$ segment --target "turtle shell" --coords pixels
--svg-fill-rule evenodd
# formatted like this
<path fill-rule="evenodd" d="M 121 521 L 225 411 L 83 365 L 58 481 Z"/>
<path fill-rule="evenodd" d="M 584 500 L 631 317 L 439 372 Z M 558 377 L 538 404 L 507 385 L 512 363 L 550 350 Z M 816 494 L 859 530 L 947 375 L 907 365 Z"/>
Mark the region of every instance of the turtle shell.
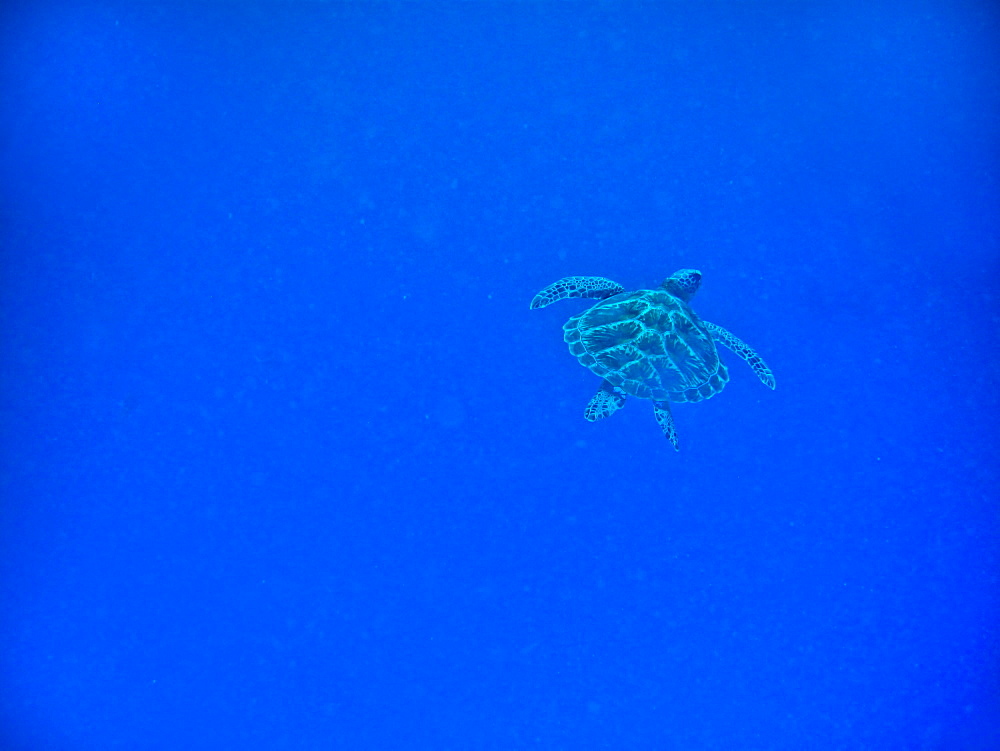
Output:
<path fill-rule="evenodd" d="M 599 376 L 633 396 L 660 401 L 695 402 L 708 398 L 720 392 L 729 378 L 727 370 L 720 360 L 711 333 L 686 303 L 663 289 L 626 292 L 609 298 L 570 319 L 564 326 L 564 337 L 572 354 L 586 367 Z"/>

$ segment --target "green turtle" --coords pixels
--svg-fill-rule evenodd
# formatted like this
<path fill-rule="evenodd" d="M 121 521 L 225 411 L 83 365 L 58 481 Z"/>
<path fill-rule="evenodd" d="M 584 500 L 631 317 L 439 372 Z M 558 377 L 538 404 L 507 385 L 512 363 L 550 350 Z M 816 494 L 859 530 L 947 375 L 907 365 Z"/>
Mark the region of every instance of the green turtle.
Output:
<path fill-rule="evenodd" d="M 710 398 L 721 391 L 729 379 L 727 368 L 720 359 L 716 343 L 723 344 L 748 363 L 760 380 L 771 389 L 775 388 L 774 376 L 761 357 L 747 344 L 720 326 L 701 320 L 687 304 L 700 287 L 702 276 L 698 270 L 681 269 L 668 278 L 655 290 L 644 289 L 628 292 L 618 283 L 602 277 L 568 277 L 551 284 L 536 295 L 529 306 L 537 310 L 564 298 L 589 298 L 601 301 L 569 319 L 564 326 L 564 340 L 580 363 L 603 379 L 599 390 L 586 406 L 585 419 L 593 421 L 607 417 L 623 406 L 628 395 L 651 400 L 660 429 L 677 451 L 678 442 L 670 407 L 670 402 L 695 402 Z"/>

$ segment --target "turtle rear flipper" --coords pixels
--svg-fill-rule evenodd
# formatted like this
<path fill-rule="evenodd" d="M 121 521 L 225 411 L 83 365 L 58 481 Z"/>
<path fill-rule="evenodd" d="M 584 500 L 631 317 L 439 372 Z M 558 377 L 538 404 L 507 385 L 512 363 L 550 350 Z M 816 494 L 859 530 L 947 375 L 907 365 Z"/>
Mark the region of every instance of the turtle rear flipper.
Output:
<path fill-rule="evenodd" d="M 602 277 L 585 277 L 577 276 L 563 278 L 540 291 L 533 299 L 530 305 L 530 309 L 536 309 L 545 307 L 559 300 L 567 298 L 578 298 L 605 299 L 614 295 L 624 292 L 624 288 L 617 283 Z"/>
<path fill-rule="evenodd" d="M 624 405 L 626 400 L 626 396 L 605 379 L 598 391 L 588 403 L 585 409 L 585 418 L 589 421 L 596 421 L 610 416 Z"/>
<path fill-rule="evenodd" d="M 745 361 L 764 384 L 773 390 L 776 386 L 774 375 L 763 360 L 755 350 L 723 327 L 708 322 L 701 321 L 712 334 L 714 339 L 723 344 Z"/>
<path fill-rule="evenodd" d="M 669 401 L 653 401 L 655 417 L 661 429 L 665 436 L 671 443 L 675 451 L 679 451 L 679 447 L 677 435 L 673 420 Z"/>

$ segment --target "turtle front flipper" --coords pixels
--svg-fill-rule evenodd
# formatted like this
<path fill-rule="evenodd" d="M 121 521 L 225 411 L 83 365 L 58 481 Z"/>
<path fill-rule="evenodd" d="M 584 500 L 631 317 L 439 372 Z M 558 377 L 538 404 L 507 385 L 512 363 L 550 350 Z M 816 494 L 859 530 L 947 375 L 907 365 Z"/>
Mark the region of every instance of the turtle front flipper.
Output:
<path fill-rule="evenodd" d="M 754 349 L 727 330 L 720 326 L 703 321 L 704 325 L 709 329 L 715 340 L 723 344 L 745 361 L 764 384 L 773 390 L 776 386 L 774 375 L 763 360 Z"/>
<path fill-rule="evenodd" d="M 677 435 L 673 420 L 669 401 L 653 401 L 655 417 L 661 429 L 665 436 L 671 443 L 675 451 L 679 451 L 679 447 Z"/>
<path fill-rule="evenodd" d="M 545 307 L 559 300 L 567 298 L 580 298 L 605 299 L 614 295 L 624 292 L 624 288 L 615 282 L 602 277 L 577 277 L 564 278 L 548 286 L 539 292 L 533 299 L 530 305 L 530 309 L 536 309 Z"/>
<path fill-rule="evenodd" d="M 626 398 L 624 394 L 605 379 L 598 391 L 588 403 L 585 409 L 585 419 L 593 422 L 610 416 L 625 404 Z"/>

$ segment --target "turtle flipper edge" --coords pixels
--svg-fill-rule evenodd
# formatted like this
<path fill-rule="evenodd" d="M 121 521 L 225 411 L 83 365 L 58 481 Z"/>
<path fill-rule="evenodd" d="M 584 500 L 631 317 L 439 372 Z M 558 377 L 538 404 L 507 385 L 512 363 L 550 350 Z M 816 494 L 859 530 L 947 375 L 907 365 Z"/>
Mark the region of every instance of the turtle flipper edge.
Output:
<path fill-rule="evenodd" d="M 624 405 L 626 400 L 626 396 L 605 379 L 598 391 L 586 405 L 584 417 L 589 421 L 596 421 L 610 416 Z"/>
<path fill-rule="evenodd" d="M 547 286 L 534 297 L 530 305 L 530 309 L 537 309 L 545 307 L 559 300 L 567 298 L 588 298 L 605 299 L 625 291 L 623 287 L 617 283 L 602 277 L 588 277 L 577 276 L 564 278 Z"/>
<path fill-rule="evenodd" d="M 675 451 L 679 451 L 679 447 L 677 435 L 673 420 L 669 401 L 653 401 L 655 417 L 661 429 L 665 436 L 671 443 Z"/>
<path fill-rule="evenodd" d="M 773 390 L 776 386 L 775 378 L 772 372 L 757 352 L 751 347 L 723 327 L 708 322 L 702 321 L 712 334 L 714 339 L 723 344 L 745 361 L 764 384 Z"/>

